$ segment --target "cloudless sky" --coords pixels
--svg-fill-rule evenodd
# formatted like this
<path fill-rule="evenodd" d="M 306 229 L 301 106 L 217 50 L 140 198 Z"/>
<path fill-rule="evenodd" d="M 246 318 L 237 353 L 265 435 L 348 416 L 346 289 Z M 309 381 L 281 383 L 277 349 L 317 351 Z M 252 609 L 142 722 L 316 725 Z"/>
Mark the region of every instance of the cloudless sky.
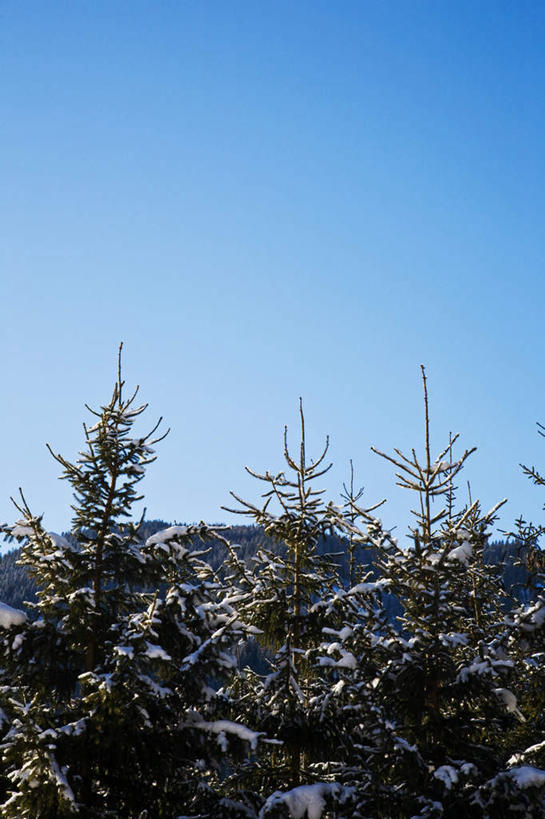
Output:
<path fill-rule="evenodd" d="M 446 0 L 269 2 L 162 0 L 1 0 L 0 5 L 0 222 L 2 438 L 0 480 L 0 520 L 16 519 L 9 498 L 22 485 L 31 507 L 53 531 L 70 527 L 70 493 L 44 443 L 73 459 L 82 441 L 83 402 L 99 405 L 111 396 L 119 341 L 123 340 L 126 385 L 140 384 L 150 427 L 161 414 L 172 429 L 143 485 L 149 516 L 181 521 L 234 519 L 220 509 L 232 489 L 254 501 L 262 488 L 243 468 L 281 470 L 283 424 L 296 444 L 299 395 L 304 401 L 310 449 L 317 454 L 328 432 L 334 467 L 324 482 L 330 497 L 336 497 L 352 460 L 369 504 L 387 496 L 382 520 L 403 532 L 414 500 L 395 487 L 391 467 L 369 452 L 370 445 L 422 449 L 423 425 L 420 362 L 427 365 L 435 449 L 460 430 L 462 445 L 479 447 L 466 471 L 473 492 L 487 506 L 509 497 L 499 525 L 509 529 L 518 514 L 542 522 L 545 494 L 523 478 L 518 463 L 545 465 L 545 442 L 536 433 L 535 420 L 545 420 L 545 151 L 545 5 L 534 0 Z"/>

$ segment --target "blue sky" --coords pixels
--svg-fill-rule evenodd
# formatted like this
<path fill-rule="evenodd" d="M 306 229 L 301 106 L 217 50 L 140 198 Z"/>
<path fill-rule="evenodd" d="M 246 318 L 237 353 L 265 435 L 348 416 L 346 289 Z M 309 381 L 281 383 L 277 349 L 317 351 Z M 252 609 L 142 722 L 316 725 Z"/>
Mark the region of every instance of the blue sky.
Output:
<path fill-rule="evenodd" d="M 281 469 L 283 424 L 296 434 L 298 397 L 303 395 L 311 449 L 329 432 L 334 467 L 326 484 L 335 498 L 352 458 L 369 503 L 387 496 L 383 520 L 404 530 L 412 500 L 395 487 L 390 467 L 369 453 L 369 446 L 421 448 L 423 425 L 419 364 L 426 363 L 431 397 L 433 439 L 438 449 L 451 431 L 461 431 L 464 445 L 479 447 L 466 471 L 474 492 L 487 506 L 508 495 L 501 523 L 507 529 L 519 514 L 541 521 L 545 495 L 523 479 L 518 462 L 545 464 L 545 443 L 536 433 L 535 420 L 545 420 L 544 324 L 545 7 L 538 2 L 318 2 L 143 2 L 136 0 L 49 3 L 6 0 L 0 4 L 0 239 L 3 424 L 0 520 L 14 520 L 9 497 L 21 485 L 50 530 L 68 528 L 70 495 L 44 442 L 73 458 L 82 439 L 83 404 L 107 400 L 113 383 L 117 346 L 123 340 L 126 383 L 140 383 L 150 425 L 161 414 L 172 429 L 144 485 L 149 515 L 170 520 L 224 519 L 229 488 L 255 501 L 260 488 L 242 468 Z"/>

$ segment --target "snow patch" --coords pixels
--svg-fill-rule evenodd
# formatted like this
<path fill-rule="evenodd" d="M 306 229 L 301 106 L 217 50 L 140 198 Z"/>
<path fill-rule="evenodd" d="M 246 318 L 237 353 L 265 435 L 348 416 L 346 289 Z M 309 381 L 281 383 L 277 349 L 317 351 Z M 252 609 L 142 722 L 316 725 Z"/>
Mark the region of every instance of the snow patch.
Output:
<path fill-rule="evenodd" d="M 172 539 L 179 536 L 187 536 L 189 527 L 180 525 L 174 525 L 158 532 L 150 537 L 146 540 L 146 545 L 153 545 L 167 542 Z"/>
<path fill-rule="evenodd" d="M 160 646 L 155 644 L 151 644 L 148 642 L 146 642 L 146 649 L 145 653 L 148 658 L 153 659 L 159 659 L 169 661 L 172 659 L 168 653 Z"/>
<path fill-rule="evenodd" d="M 31 527 L 27 525 L 23 522 L 19 522 L 10 528 L 10 534 L 15 537 L 29 537 L 33 535 L 34 531 Z"/>
<path fill-rule="evenodd" d="M 509 774 L 519 787 L 523 789 L 531 787 L 541 787 L 545 786 L 545 770 L 536 768 L 532 766 L 519 766 L 521 767 L 512 768 L 509 772 Z"/>
<path fill-rule="evenodd" d="M 329 666 L 339 668 L 357 669 L 357 661 L 352 653 L 341 648 L 340 648 L 339 644 L 333 644 L 333 650 L 338 650 L 341 656 L 339 660 L 334 660 L 330 657 L 319 657 L 319 666 Z M 328 651 L 330 654 L 331 647 Z"/>
<path fill-rule="evenodd" d="M 134 648 L 131 646 L 121 646 L 119 645 L 114 648 L 115 653 L 121 656 L 126 656 L 132 659 L 134 656 Z"/>
<path fill-rule="evenodd" d="M 525 722 L 527 720 L 517 706 L 517 698 L 511 691 L 505 688 L 495 688 L 493 691 L 503 703 L 507 711 L 514 714 L 521 722 Z"/>
<path fill-rule="evenodd" d="M 435 770 L 433 776 L 443 782 L 447 790 L 449 790 L 458 783 L 458 773 L 454 767 L 450 765 L 443 765 Z"/>
<path fill-rule="evenodd" d="M 61 551 L 66 550 L 72 551 L 72 547 L 68 541 L 65 537 L 54 532 L 48 532 L 48 536 L 52 541 L 55 546 Z"/>
<path fill-rule="evenodd" d="M 27 618 L 26 614 L 22 611 L 14 608 L 4 603 L 0 602 L 0 626 L 4 628 L 9 628 L 13 626 L 20 625 L 26 622 Z"/>
<path fill-rule="evenodd" d="M 259 814 L 259 819 L 265 819 L 269 810 L 284 805 L 289 809 L 291 819 L 321 819 L 326 807 L 326 798 L 331 797 L 341 800 L 349 796 L 352 790 L 335 783 L 322 783 L 303 785 L 286 792 L 276 791 L 268 799 Z"/>
<path fill-rule="evenodd" d="M 467 566 L 473 555 L 473 547 L 470 542 L 466 540 L 459 546 L 450 551 L 448 555 L 448 560 L 457 560 Z"/>
<path fill-rule="evenodd" d="M 508 765 L 513 766 L 517 765 L 524 761 L 525 761 L 526 757 L 532 755 L 541 751 L 545 748 L 545 740 L 529 747 L 523 752 L 514 754 L 508 761 Z"/>
<path fill-rule="evenodd" d="M 240 739 L 249 743 L 252 750 L 255 750 L 259 737 L 264 735 L 262 733 L 253 731 L 245 726 L 241 724 L 227 720 L 218 720 L 211 722 L 201 721 L 188 723 L 189 727 L 198 729 L 218 735 L 218 741 L 224 750 L 226 750 L 226 734 L 237 735 Z"/>

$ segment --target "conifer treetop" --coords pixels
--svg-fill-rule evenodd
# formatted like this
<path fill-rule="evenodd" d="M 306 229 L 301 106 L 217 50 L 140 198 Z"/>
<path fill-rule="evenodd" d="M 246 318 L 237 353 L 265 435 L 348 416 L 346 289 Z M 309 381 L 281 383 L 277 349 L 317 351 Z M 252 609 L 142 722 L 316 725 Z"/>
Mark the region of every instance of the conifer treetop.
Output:
<path fill-rule="evenodd" d="M 371 451 L 390 462 L 397 468 L 396 477 L 396 484 L 402 488 L 418 492 L 420 509 L 411 510 L 416 520 L 416 525 L 410 529 L 417 549 L 421 543 L 430 543 L 436 535 L 438 524 L 448 519 L 452 496 L 455 489 L 453 481 L 463 467 L 470 455 L 476 451 L 476 447 L 466 449 L 460 458 L 452 460 L 452 449 L 459 437 L 458 433 L 449 435 L 449 442 L 439 453 L 435 460 L 432 460 L 430 437 L 429 402 L 425 367 L 421 364 L 424 404 L 424 421 L 425 425 L 424 436 L 424 461 L 417 456 L 416 450 L 412 447 L 410 456 L 405 455 L 399 448 L 394 448 L 394 455 L 390 455 L 372 446 Z M 441 506 L 438 511 L 432 511 L 432 504 L 437 499 L 447 496 L 447 503 Z M 451 460 L 444 460 L 449 453 Z"/>

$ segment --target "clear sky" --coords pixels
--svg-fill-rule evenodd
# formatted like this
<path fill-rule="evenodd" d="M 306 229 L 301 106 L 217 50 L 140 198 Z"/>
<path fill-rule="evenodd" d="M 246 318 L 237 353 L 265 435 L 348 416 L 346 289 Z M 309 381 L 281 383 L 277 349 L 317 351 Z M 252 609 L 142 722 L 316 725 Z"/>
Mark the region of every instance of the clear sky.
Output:
<path fill-rule="evenodd" d="M 331 436 L 332 469 L 326 489 L 335 498 L 352 459 L 369 503 L 387 496 L 383 521 L 404 530 L 412 500 L 395 487 L 391 468 L 369 453 L 370 445 L 421 449 L 423 428 L 419 364 L 428 366 L 434 444 L 441 447 L 450 430 L 461 432 L 463 445 L 479 447 L 466 471 L 474 492 L 486 505 L 510 497 L 501 522 L 507 529 L 519 514 L 543 522 L 545 494 L 520 475 L 519 462 L 545 466 L 545 443 L 536 433 L 535 420 L 545 420 L 544 320 L 545 316 L 545 5 L 537 0 L 443 0 L 270 2 L 157 0 L 1 0 L 0 5 L 0 223 L 2 436 L 0 482 L 0 520 L 15 520 L 9 497 L 22 485 L 33 510 L 57 532 L 70 526 L 70 493 L 44 443 L 73 459 L 82 440 L 83 404 L 108 400 L 113 382 L 118 342 L 123 341 L 127 385 L 140 384 L 150 426 L 160 414 L 172 429 L 143 485 L 149 516 L 181 521 L 230 519 L 221 510 L 230 488 L 255 501 L 261 486 L 244 474 L 244 465 L 280 470 L 284 422 L 296 438 L 298 397 L 303 395 L 310 442 L 316 453 L 326 432 Z"/>

